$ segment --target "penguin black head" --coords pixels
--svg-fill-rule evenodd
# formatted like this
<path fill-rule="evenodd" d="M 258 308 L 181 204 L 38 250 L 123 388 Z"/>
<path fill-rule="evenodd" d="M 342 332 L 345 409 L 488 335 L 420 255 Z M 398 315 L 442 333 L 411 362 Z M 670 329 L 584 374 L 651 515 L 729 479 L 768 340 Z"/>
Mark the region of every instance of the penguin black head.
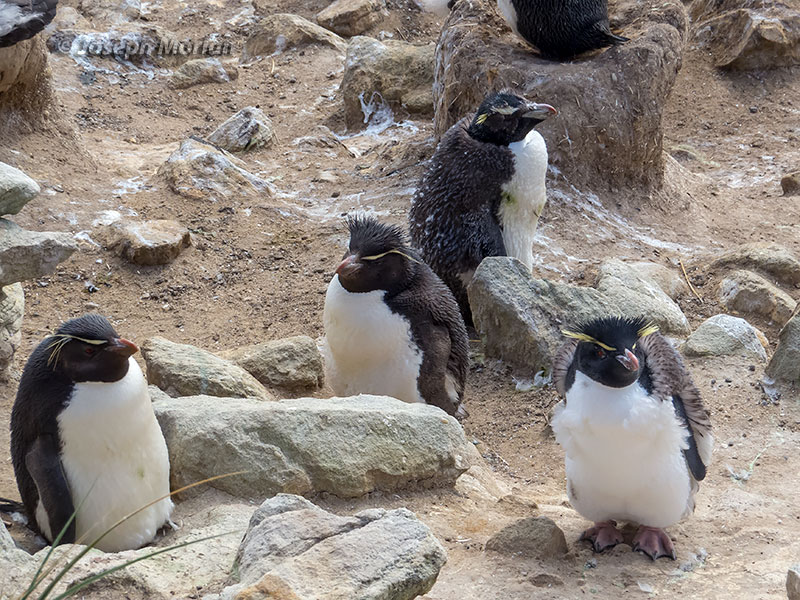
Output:
<path fill-rule="evenodd" d="M 552 115 L 557 114 L 556 109 L 547 104 L 539 104 L 531 102 L 509 91 L 493 92 L 482 101 L 468 129 L 469 136 L 479 141 L 504 146 L 523 140 L 534 127 Z"/>
<path fill-rule="evenodd" d="M 106 318 L 96 314 L 88 314 L 66 322 L 49 338 L 44 343 L 47 350 L 47 364 L 49 368 L 62 374 L 74 382 L 114 382 L 120 380 L 127 374 L 129 357 L 138 351 L 138 347 L 130 341 L 120 338 Z"/>
<path fill-rule="evenodd" d="M 637 346 L 638 339 L 659 330 L 656 326 L 642 318 L 605 317 L 591 321 L 582 325 L 575 330 L 563 331 L 565 336 L 580 340 L 575 353 L 576 369 L 592 379 L 606 386 L 617 388 L 627 387 L 637 381 L 643 353 Z"/>
<path fill-rule="evenodd" d="M 384 290 L 392 294 L 406 288 L 415 271 L 420 260 L 410 248 L 403 232 L 399 227 L 381 223 L 372 217 L 359 215 L 346 218 L 350 233 L 349 248 L 336 271 L 341 284 L 347 291 L 357 293 Z"/>

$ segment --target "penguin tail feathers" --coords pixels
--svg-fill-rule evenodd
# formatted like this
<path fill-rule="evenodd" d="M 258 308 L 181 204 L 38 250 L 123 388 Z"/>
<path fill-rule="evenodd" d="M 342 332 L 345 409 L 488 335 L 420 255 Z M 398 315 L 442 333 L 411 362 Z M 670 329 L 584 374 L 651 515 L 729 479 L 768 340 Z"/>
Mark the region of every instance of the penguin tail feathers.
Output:
<path fill-rule="evenodd" d="M 20 502 L 1 497 L 0 498 L 0 512 L 10 513 L 17 512 L 25 513 L 25 508 L 22 502 Z"/>

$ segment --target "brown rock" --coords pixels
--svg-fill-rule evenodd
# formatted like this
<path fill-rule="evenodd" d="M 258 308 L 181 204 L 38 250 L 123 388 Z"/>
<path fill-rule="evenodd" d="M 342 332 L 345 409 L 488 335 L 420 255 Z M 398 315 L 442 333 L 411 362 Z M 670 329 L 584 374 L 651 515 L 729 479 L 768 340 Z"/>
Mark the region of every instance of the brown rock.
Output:
<path fill-rule="evenodd" d="M 757 271 L 768 276 L 772 280 L 791 285 L 800 284 L 800 261 L 786 248 L 777 244 L 757 242 L 746 244 L 723 253 L 711 262 L 710 269 L 729 268 L 739 268 Z"/>
<path fill-rule="evenodd" d="M 318 24 L 340 35 L 349 37 L 359 35 L 381 20 L 381 10 L 385 8 L 385 0 L 336 0 L 318 13 L 316 19 Z"/>
<path fill-rule="evenodd" d="M 316 24 L 296 15 L 288 14 L 273 14 L 266 17 L 260 21 L 256 30 L 246 41 L 242 54 L 242 62 L 246 62 L 258 56 L 279 53 L 287 49 L 319 44 L 329 46 L 344 53 L 348 44 L 339 36 Z"/>
<path fill-rule="evenodd" d="M 781 180 L 781 185 L 784 196 L 789 196 L 800 195 L 800 171 L 785 175 Z"/>
<path fill-rule="evenodd" d="M 564 534 L 551 518 L 545 517 L 527 517 L 514 522 L 504 528 L 491 537 L 486 544 L 486 549 L 506 554 L 520 555 L 540 559 L 559 557 L 567 552 L 567 546 Z"/>
<path fill-rule="evenodd" d="M 788 294 L 772 284 L 765 278 L 746 270 L 739 270 L 731 273 L 721 281 L 719 293 L 720 301 L 726 308 L 748 315 L 757 315 L 775 322 L 781 325 L 787 322 L 791 316 L 797 304 Z"/>
<path fill-rule="evenodd" d="M 109 226 L 105 233 L 106 244 L 110 249 L 114 249 L 118 255 L 135 264 L 144 265 L 162 265 L 173 261 L 183 250 L 191 245 L 191 236 L 189 230 L 176 221 L 166 220 L 154 220 L 137 222 L 129 221 L 117 222 Z"/>
<path fill-rule="evenodd" d="M 546 140 L 551 162 L 572 185 L 588 187 L 596 192 L 626 186 L 637 190 L 661 187 L 664 177 L 662 113 L 681 64 L 684 39 L 687 29 L 687 16 L 680 0 L 621 0 L 611 5 L 610 14 L 619 18 L 612 26 L 632 41 L 567 63 L 545 61 L 511 31 L 497 12 L 494 0 L 456 2 L 437 44 L 434 96 L 436 134 L 440 136 L 460 118 L 473 113 L 488 91 L 512 87 L 532 100 L 552 104 L 561 114 L 541 124 L 537 129 Z"/>
<path fill-rule="evenodd" d="M 206 83 L 226 83 L 238 78 L 238 68 L 233 60 L 222 60 L 212 57 L 208 58 L 189 60 L 173 72 L 170 81 L 170 86 L 177 89 L 182 89 Z"/>

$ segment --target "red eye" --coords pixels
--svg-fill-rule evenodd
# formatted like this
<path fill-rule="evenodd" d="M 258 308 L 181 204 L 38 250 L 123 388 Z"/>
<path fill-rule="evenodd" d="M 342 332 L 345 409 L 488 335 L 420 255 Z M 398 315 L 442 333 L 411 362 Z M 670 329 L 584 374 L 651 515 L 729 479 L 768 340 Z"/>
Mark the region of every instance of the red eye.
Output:
<path fill-rule="evenodd" d="M 596 357 L 600 359 L 605 358 L 606 354 L 606 353 L 603 349 L 599 348 L 597 348 L 596 353 Z"/>
<path fill-rule="evenodd" d="M 87 347 L 84 349 L 84 353 L 89 356 L 91 356 L 95 353 L 95 349 L 91 347 Z"/>

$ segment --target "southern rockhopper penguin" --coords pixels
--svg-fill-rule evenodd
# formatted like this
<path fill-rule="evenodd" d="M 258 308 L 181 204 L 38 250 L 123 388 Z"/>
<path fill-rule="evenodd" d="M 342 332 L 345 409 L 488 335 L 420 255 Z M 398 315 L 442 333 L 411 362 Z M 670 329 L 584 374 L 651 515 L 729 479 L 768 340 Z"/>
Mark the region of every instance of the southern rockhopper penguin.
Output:
<path fill-rule="evenodd" d="M 616 526 L 617 521 L 635 522 L 640 526 L 633 540 L 633 550 L 642 552 L 654 560 L 660 557 L 676 558 L 673 543 L 663 530 L 693 512 L 695 494 L 710 462 L 713 445 L 710 420 L 695 386 L 679 355 L 655 327 L 644 320 L 611 317 L 594 320 L 564 334 L 570 338 L 559 350 L 553 364 L 554 380 L 559 394 L 566 399 L 557 405 L 551 424 L 557 440 L 564 448 L 566 455 L 567 493 L 573 508 L 595 524 L 581 535 L 581 539 L 590 541 L 595 552 L 600 552 L 624 541 Z"/>
<path fill-rule="evenodd" d="M 471 120 L 465 118 L 451 127 L 442 138 L 412 200 L 409 221 L 412 243 L 421 250 L 422 258 L 451 289 L 469 326 L 472 322 L 466 287 L 480 263 L 487 256 L 515 256 L 530 269 L 533 263 L 533 239 L 539 218 L 546 201 L 547 150 L 543 137 L 533 128 L 557 111 L 552 106 L 530 102 L 509 91 L 493 92 L 486 97 Z"/>
<path fill-rule="evenodd" d="M 613 34 L 610 30 L 608 14 L 607 0 L 498 0 L 498 8 L 513 31 L 538 49 L 544 57 L 559 60 L 566 60 L 585 52 L 627 42 L 628 38 Z"/>
<path fill-rule="evenodd" d="M 386 395 L 408 402 L 422 402 L 437 406 L 449 414 L 461 418 L 468 415 L 461 403 L 468 367 L 468 337 L 458 307 L 450 291 L 409 246 L 400 228 L 380 223 L 372 217 L 352 216 L 348 218 L 350 236 L 349 246 L 328 287 L 323 316 L 325 335 L 324 349 L 326 378 L 337 395 L 367 394 Z"/>
<path fill-rule="evenodd" d="M 169 494 L 169 461 L 166 444 L 152 407 L 145 379 L 133 355 L 138 349 L 133 343 L 119 337 L 107 319 L 95 314 L 88 314 L 65 323 L 34 350 L 23 371 L 11 418 L 11 452 L 18 488 L 32 528 L 52 542 L 66 524 L 72 513 L 77 513 L 60 542 L 89 544 L 124 517 Z M 173 507 L 171 499 L 166 497 L 132 516 L 105 535 L 95 547 L 108 552 L 138 548 L 152 541 L 158 529 L 168 521 Z"/>
<path fill-rule="evenodd" d="M 46 27 L 52 20 L 56 13 L 58 0 L 0 0 L 0 48 L 10 46 L 34 36 Z"/>

